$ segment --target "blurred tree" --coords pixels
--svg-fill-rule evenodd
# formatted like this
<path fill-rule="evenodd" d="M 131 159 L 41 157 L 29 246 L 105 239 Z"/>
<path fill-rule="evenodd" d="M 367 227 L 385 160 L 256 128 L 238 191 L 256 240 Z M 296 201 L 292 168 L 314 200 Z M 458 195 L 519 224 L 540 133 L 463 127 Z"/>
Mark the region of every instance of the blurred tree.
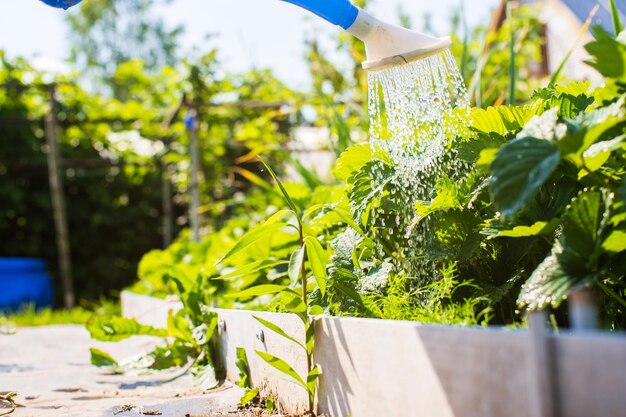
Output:
<path fill-rule="evenodd" d="M 67 20 L 71 32 L 70 37 L 72 45 L 71 59 L 84 73 L 93 77 L 96 83 L 109 86 L 116 97 L 124 98 L 124 91 L 118 91 L 112 83 L 111 76 L 119 65 L 132 59 L 142 59 L 147 72 L 152 72 L 166 65 L 174 65 L 177 61 L 177 41 L 183 30 L 182 26 L 168 29 L 162 19 L 155 16 L 154 10 L 156 5 L 170 3 L 172 0 L 92 0 L 85 3 L 74 13 L 68 15 Z"/>
<path fill-rule="evenodd" d="M 217 228 L 234 212 L 247 211 L 252 203 L 264 207 L 268 205 L 263 196 L 242 205 L 244 194 L 255 188 L 242 172 L 268 178 L 251 158 L 241 158 L 259 152 L 279 167 L 284 157 L 278 152 L 289 139 L 290 126 L 300 121 L 296 104 L 304 100 L 301 95 L 289 89 L 266 70 L 224 75 L 214 51 L 191 63 L 183 62 L 177 70 L 167 65 L 150 73 L 142 60 L 131 60 L 119 65 L 110 77 L 110 86 L 123 93 L 123 100 L 89 92 L 74 82 L 72 75 L 57 75 L 59 146 L 64 163 L 62 172 L 66 197 L 76 292 L 79 299 L 96 299 L 102 295 L 112 295 L 135 280 L 138 261 L 144 253 L 160 246 L 162 218 L 161 164 L 171 167 L 174 235 L 188 225 L 187 211 L 189 151 L 188 136 L 182 121 L 183 111 L 167 125 L 163 124 L 184 97 L 198 109 L 202 173 L 201 192 L 202 229 L 206 231 Z M 42 119 L 49 109 L 42 76 L 23 59 L 9 59 L 0 49 L 0 256 L 32 256 L 46 259 L 54 276 L 57 270 L 56 248 L 46 164 L 46 147 Z"/>

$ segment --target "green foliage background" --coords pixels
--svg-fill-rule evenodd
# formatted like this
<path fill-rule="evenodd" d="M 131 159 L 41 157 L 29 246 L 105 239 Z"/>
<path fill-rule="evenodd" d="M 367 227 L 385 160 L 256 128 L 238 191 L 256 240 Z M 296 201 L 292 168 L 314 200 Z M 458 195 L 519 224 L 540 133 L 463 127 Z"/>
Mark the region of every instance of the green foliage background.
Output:
<path fill-rule="evenodd" d="M 364 58 L 363 44 L 344 34 L 337 42 L 352 64 L 348 72 L 338 70 L 315 39 L 310 40 L 307 58 L 311 68 L 312 92 L 292 91 L 266 70 L 224 75 L 215 50 L 174 68 L 148 59 L 121 59 L 105 81 L 108 91 L 85 91 L 70 75 L 57 77 L 62 154 L 68 160 L 88 160 L 101 168 L 65 167 L 65 177 L 78 293 L 87 298 L 111 294 L 134 281 L 136 266 L 143 253 L 134 290 L 158 296 L 192 290 L 217 306 L 289 311 L 289 303 L 268 293 L 253 294 L 259 285 L 298 287 L 291 264 L 304 261 L 312 275 L 309 301 L 330 314 L 417 320 L 454 324 L 519 323 L 524 309 L 554 307 L 560 323 L 568 321 L 562 303 L 571 289 L 591 285 L 599 290 L 606 328 L 623 328 L 623 232 L 624 34 L 614 37 L 595 28 L 596 41 L 587 46 L 594 66 L 608 81 L 601 89 L 586 83 L 549 83 L 548 74 L 535 73 L 541 50 L 541 26 L 532 7 L 520 7 L 499 29 L 475 28 L 456 41 L 453 48 L 475 104 L 460 135 L 450 138 L 451 161 L 462 160 L 464 177 L 430 177 L 431 196 L 412 207 L 400 207 L 390 197 L 394 163 L 362 142 L 367 132 L 367 79 L 359 64 Z M 47 185 L 42 118 L 47 111 L 46 92 L 38 88 L 42 76 L 24 61 L 0 56 L 0 121 L 0 179 L 0 234 L 11 237 L 0 242 L 0 255 L 45 257 L 55 270 L 54 238 Z M 201 185 L 203 224 L 201 243 L 189 242 L 186 213 L 188 201 L 188 137 L 179 112 L 168 126 L 163 123 L 182 102 L 198 110 L 202 171 Z M 335 181 L 327 184 L 305 168 L 285 149 L 293 127 L 309 123 L 330 128 L 329 150 L 336 154 Z M 417 251 L 436 276 L 414 277 L 407 272 L 401 250 L 411 242 L 397 233 L 392 235 L 384 225 L 406 210 L 417 214 L 416 231 L 426 221 L 435 231 Z M 172 173 L 178 240 L 168 248 L 160 250 L 160 183 L 164 166 Z M 294 214 L 307 217 L 301 227 L 316 261 L 304 260 L 301 238 L 286 225 L 276 226 L 285 195 Z M 261 153 L 280 176 L 290 169 L 299 172 L 302 182 L 285 181 L 279 190 L 256 157 Z M 139 154 L 122 138 L 132 132 L 145 140 L 152 152 Z M 318 118 L 306 122 L 300 110 L 312 106 Z M 140 9 L 152 2 L 133 2 L 139 17 L 149 19 Z M 584 216 L 595 219 L 594 231 L 582 226 Z M 462 12 L 453 19 L 456 28 L 464 27 Z M 107 2 L 93 3 L 95 7 L 114 7 Z M 238 248 L 236 256 L 226 256 L 232 248 Z M 514 84 L 512 101 L 506 92 Z"/>

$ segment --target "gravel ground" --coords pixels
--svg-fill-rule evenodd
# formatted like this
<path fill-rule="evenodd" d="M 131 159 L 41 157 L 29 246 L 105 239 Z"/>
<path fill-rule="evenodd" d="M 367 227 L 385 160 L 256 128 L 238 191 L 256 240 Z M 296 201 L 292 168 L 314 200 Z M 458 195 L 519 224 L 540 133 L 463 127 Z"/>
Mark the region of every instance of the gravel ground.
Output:
<path fill-rule="evenodd" d="M 108 352 L 118 359 L 129 357 L 148 349 L 157 342 L 152 338 L 138 337 L 114 344 L 93 342 L 83 326 L 50 326 L 37 328 L 20 328 L 12 335 L 0 334 L 0 392 L 17 391 L 16 402 L 21 406 L 10 416 L 21 417 L 46 417 L 50 416 L 77 417 L 123 417 L 149 415 L 158 415 L 166 417 L 232 417 L 239 416 L 236 405 L 242 394 L 240 388 L 229 384 L 208 392 L 203 392 L 194 388 L 190 375 L 179 376 L 181 371 L 149 376 L 108 375 L 90 364 L 89 347 L 95 347 Z M 0 407 L 0 415 L 7 410 Z"/>

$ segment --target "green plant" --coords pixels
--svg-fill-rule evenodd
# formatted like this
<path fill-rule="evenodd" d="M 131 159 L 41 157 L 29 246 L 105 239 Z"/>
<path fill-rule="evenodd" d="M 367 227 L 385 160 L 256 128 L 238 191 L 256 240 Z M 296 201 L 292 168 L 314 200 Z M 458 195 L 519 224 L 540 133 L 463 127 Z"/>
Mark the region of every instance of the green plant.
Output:
<path fill-rule="evenodd" d="M 283 310 L 297 315 L 303 323 L 305 338 L 304 344 L 297 340 L 277 325 L 260 317 L 254 316 L 263 326 L 301 347 L 307 355 L 307 374 L 303 377 L 296 372 L 293 367 L 283 360 L 269 353 L 260 351 L 255 351 L 264 361 L 284 374 L 307 391 L 309 400 L 309 412 L 313 414 L 316 388 L 320 373 L 318 366 L 313 363 L 314 335 L 314 321 L 311 316 L 322 313 L 323 309 L 318 305 L 309 305 L 309 293 L 317 288 L 323 296 L 327 288 L 327 271 L 328 255 L 315 234 L 311 233 L 313 229 L 309 221 L 311 216 L 326 207 L 316 206 L 303 211 L 299 208 L 269 165 L 263 162 L 266 168 L 278 186 L 288 208 L 280 211 L 242 237 L 235 245 L 219 262 L 223 262 L 232 257 L 236 256 L 261 239 L 267 239 L 278 230 L 289 229 L 295 232 L 294 237 L 297 241 L 297 247 L 290 255 L 288 265 L 289 285 L 268 284 L 252 287 L 243 291 L 227 295 L 228 298 L 247 299 L 253 297 L 276 294 Z M 269 267 L 276 263 L 270 260 Z M 329 208 L 341 213 L 337 208 Z"/>
<path fill-rule="evenodd" d="M 440 276 L 432 283 L 420 289 L 412 290 L 406 281 L 406 277 L 402 275 L 397 275 L 390 278 L 388 286 L 383 294 L 373 294 L 364 297 L 364 302 L 375 317 L 383 319 L 416 321 L 423 323 L 434 323 L 446 325 L 471 326 L 481 325 L 487 326 L 490 318 L 491 310 L 489 306 L 490 302 L 489 298 L 474 295 L 479 289 L 470 282 L 459 282 L 457 276 L 458 272 L 455 264 L 442 267 Z M 466 294 L 459 300 L 455 298 L 455 294 Z"/>
<path fill-rule="evenodd" d="M 245 348 L 238 347 L 236 350 L 236 354 L 237 358 L 236 365 L 239 370 L 239 380 L 236 384 L 245 390 L 243 395 L 240 400 L 239 406 L 244 407 L 259 395 L 259 390 L 252 387 L 249 375 L 249 367 Z"/>
<path fill-rule="evenodd" d="M 178 111 L 184 94 L 187 103 L 201 104 L 208 109 L 198 112 L 199 127 L 198 132 L 203 179 L 200 183 L 203 231 L 220 227 L 226 219 L 265 210 L 273 201 L 257 192 L 242 205 L 241 200 L 251 190 L 253 183 L 235 172 L 240 167 L 259 175 L 258 163 L 235 162 L 253 149 L 269 150 L 286 141 L 291 123 L 299 121 L 298 110 L 284 112 L 283 103 L 301 102 L 301 95 L 288 88 L 266 70 L 219 76 L 220 63 L 214 50 L 190 63 L 181 63 L 177 69 L 167 67 L 149 72 L 148 65 L 139 59 L 121 63 L 110 75 L 115 89 L 123 92 L 123 100 L 93 93 L 76 82 L 73 74 L 60 74 L 55 78 L 56 88 L 59 148 L 64 164 L 62 175 L 67 203 L 75 287 L 78 299 L 98 300 L 101 296 L 115 296 L 118 291 L 134 282 L 138 262 L 145 253 L 162 245 L 167 223 L 171 225 L 171 239 L 186 227 L 189 182 L 188 169 L 189 154 L 188 137 L 183 121 L 185 110 Z M 12 58 L 0 50 L 0 214 L 0 235 L 13 237 L 0 242 L 1 256 L 26 256 L 46 259 L 54 279 L 58 270 L 54 228 L 47 173 L 43 119 L 48 111 L 49 96 L 45 77 L 24 59 Z M 171 183 L 172 213 L 163 209 L 165 178 Z M 278 167 L 283 159 L 279 152 L 267 151 Z M 270 106 L 245 106 L 253 101 L 272 102 Z M 223 103 L 225 95 L 236 104 L 214 107 L 215 103 Z"/>
<path fill-rule="evenodd" d="M 75 308 L 69 311 L 65 310 L 54 310 L 49 308 L 36 310 L 34 305 L 30 305 L 15 313 L 11 314 L 6 317 L 7 321 L 17 326 L 42 326 L 64 324 L 79 324 L 83 325 L 90 321 L 92 318 L 105 315 L 119 314 L 120 309 L 118 304 L 102 298 L 98 303 L 91 303 L 83 302 L 83 306 Z"/>
<path fill-rule="evenodd" d="M 540 92 L 539 97 L 558 107 L 536 119 L 532 126 L 527 126 L 511 141 L 501 147 L 490 166 L 492 191 L 494 203 L 501 211 L 504 219 L 514 220 L 542 201 L 549 203 L 543 227 L 537 227 L 535 232 L 541 234 L 550 224 L 553 231 L 556 224 L 559 229 L 549 254 L 534 271 L 522 289 L 519 299 L 520 305 L 533 309 L 559 305 L 573 288 L 596 285 L 611 299 L 623 308 L 626 304 L 623 293 L 625 237 L 624 231 L 625 179 L 626 145 L 626 113 L 624 105 L 626 97 L 622 82 L 626 77 L 613 63 L 626 61 L 626 45 L 597 28 L 593 28 L 597 39 L 586 47 L 592 57 L 591 65 L 609 78 L 609 86 L 590 93 L 580 93 L 578 86 Z M 541 148 L 541 155 L 532 155 Z M 607 59 L 609 51 L 612 59 Z"/>
<path fill-rule="evenodd" d="M 590 64 L 607 77 L 606 85 L 593 91 L 587 82 L 552 86 L 534 92 L 531 104 L 523 107 L 500 107 L 471 111 L 472 129 L 463 137 L 452 140 L 460 158 L 470 163 L 470 174 L 457 184 L 438 181 L 437 194 L 429 203 L 418 205 L 418 212 L 430 217 L 443 216 L 444 222 L 436 222 L 437 235 L 446 235 L 443 231 L 466 216 L 479 216 L 469 235 L 477 242 L 471 258 L 463 259 L 457 255 L 446 259 L 459 262 L 460 280 L 473 280 L 496 305 L 494 311 L 497 321 L 510 322 L 514 317 L 515 295 L 520 306 L 530 308 L 558 307 L 572 289 L 593 284 L 599 289 L 606 326 L 612 328 L 623 326 L 624 291 L 623 240 L 624 134 L 624 74 L 622 65 L 626 55 L 623 42 L 595 27 L 596 41 L 586 46 L 592 57 Z M 499 282 L 488 279 L 484 272 L 505 279 Z"/>
<path fill-rule="evenodd" d="M 88 323 L 87 328 L 93 338 L 100 341 L 115 342 L 137 335 L 146 335 L 164 338 L 164 342 L 153 350 L 131 361 L 119 362 L 106 353 L 97 349 L 91 349 L 91 361 L 93 365 L 110 368 L 115 372 L 125 372 L 130 369 L 160 370 L 187 365 L 201 389 L 209 389 L 218 385 L 218 379 L 212 339 L 217 325 L 217 314 L 209 310 L 211 291 L 206 291 L 204 281 L 199 277 L 174 272 L 169 278 L 175 283 L 183 308 L 175 313 L 170 311 L 167 322 L 167 328 L 162 329 L 140 324 L 136 320 L 117 316 L 95 318 Z"/>
<path fill-rule="evenodd" d="M 449 156 L 440 162 L 444 175 L 434 173 L 420 180 L 425 184 L 432 184 L 432 194 L 414 205 L 416 218 L 410 228 L 422 238 L 415 242 L 402 233 L 394 233 L 385 225 L 394 224 L 403 229 L 408 205 L 391 197 L 398 194 L 395 166 L 382 154 L 373 155 L 368 145 L 358 145 L 349 149 L 337 160 L 339 179 L 347 182 L 346 192 L 354 220 L 364 232 L 365 239 L 348 231 L 333 242 L 330 275 L 339 276 L 360 298 L 371 296 L 393 316 L 411 316 L 394 310 L 407 311 L 407 305 L 426 306 L 441 299 L 437 288 L 432 286 L 442 265 L 455 265 L 455 279 L 461 286 L 451 297 L 455 307 L 462 307 L 466 300 L 484 300 L 480 304 L 493 306 L 490 315 L 495 323 L 509 324 L 520 321 L 518 307 L 558 306 L 572 288 L 591 283 L 599 287 L 607 328 L 621 327 L 624 299 L 623 268 L 617 267 L 623 259 L 623 229 L 622 218 L 624 171 L 624 72 L 625 52 L 623 37 L 615 38 L 595 28 L 596 41 L 587 46 L 593 60 L 589 62 L 608 78 L 604 87 L 591 91 L 589 83 L 579 82 L 539 89 L 531 96 L 531 103 L 523 106 L 501 106 L 472 110 L 469 115 L 468 129 L 449 139 Z M 374 303 L 362 308 L 343 302 L 349 314 L 383 316 Z M 585 263 L 577 261 L 568 266 L 572 274 L 566 278 L 551 260 L 573 261 L 584 254 L 593 255 Z M 370 275 L 381 284 L 371 295 L 363 286 L 364 277 Z M 427 275 L 415 274 L 406 248 Z M 342 315 L 342 301 L 333 300 L 328 311 Z M 420 320 L 446 321 L 450 318 L 424 315 Z M 397 283 L 409 294 L 398 298 Z M 474 313 L 480 316 L 480 309 L 476 303 Z"/>
<path fill-rule="evenodd" d="M 453 39 L 451 50 L 462 66 L 470 101 L 480 108 L 510 102 L 516 103 L 526 101 L 533 90 L 541 85 L 543 74 L 536 74 L 536 64 L 542 60 L 541 49 L 542 41 L 541 30 L 542 23 L 539 17 L 539 9 L 534 5 L 525 5 L 517 6 L 511 4 L 514 10 L 513 16 L 503 21 L 501 26 L 489 25 L 480 25 L 466 30 L 458 26 L 464 22 L 464 15 L 453 14 L 453 33 L 464 33 L 464 39 Z M 463 13 L 463 9 L 458 7 L 458 13 Z M 513 92 L 514 101 L 510 101 Z"/>

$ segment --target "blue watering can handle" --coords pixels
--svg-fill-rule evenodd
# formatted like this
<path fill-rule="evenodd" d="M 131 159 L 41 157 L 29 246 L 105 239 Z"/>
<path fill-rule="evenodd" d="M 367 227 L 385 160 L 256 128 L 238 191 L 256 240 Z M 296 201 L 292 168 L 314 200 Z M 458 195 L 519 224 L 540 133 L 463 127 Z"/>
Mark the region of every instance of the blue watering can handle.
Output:
<path fill-rule="evenodd" d="M 358 9 L 348 0 L 282 0 L 303 8 L 334 24 L 339 26 L 347 30 L 356 20 L 358 13 Z"/>
<path fill-rule="evenodd" d="M 83 0 L 41 0 L 41 1 L 50 6 L 60 8 L 67 9 L 81 2 Z"/>
<path fill-rule="evenodd" d="M 352 26 L 357 18 L 358 10 L 349 0 L 283 0 L 305 9 L 334 24 L 346 29 Z M 51 6 L 66 9 L 79 3 L 83 0 L 40 0 Z"/>

